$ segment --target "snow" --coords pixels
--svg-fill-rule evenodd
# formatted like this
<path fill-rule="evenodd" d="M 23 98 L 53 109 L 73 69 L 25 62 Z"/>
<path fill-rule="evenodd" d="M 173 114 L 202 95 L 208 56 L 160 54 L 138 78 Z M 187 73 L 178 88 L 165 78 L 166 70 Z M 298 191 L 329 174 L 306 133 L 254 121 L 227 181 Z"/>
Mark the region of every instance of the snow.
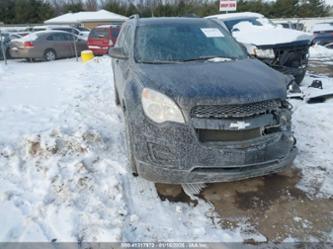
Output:
<path fill-rule="evenodd" d="M 199 199 L 197 205 L 164 201 L 159 198 L 154 184 L 143 179 L 134 177 L 127 173 L 125 166 L 127 162 L 122 112 L 114 105 L 113 77 L 109 57 L 101 57 L 85 64 L 79 63 L 72 59 L 51 62 L 29 63 L 11 60 L 4 73 L 0 74 L 0 200 L 0 219 L 3 223 L 0 227 L 0 241 L 52 241 L 109 241 L 241 241 L 252 238 L 257 241 L 266 241 L 265 237 L 254 231 L 245 219 L 233 230 L 222 229 L 219 223 L 219 218 L 211 204 Z"/>
<path fill-rule="evenodd" d="M 299 150 L 299 152 L 294 164 L 302 170 L 303 177 L 298 184 L 298 187 L 308 193 L 310 197 L 329 198 L 333 196 L 333 159 L 332 155 L 333 147 L 332 141 L 333 137 L 332 123 L 329 117 L 333 117 L 333 103 L 332 99 L 324 103 L 316 104 L 306 104 L 300 101 L 295 100 L 291 101 L 294 106 L 293 124 L 296 137 L 298 141 L 297 145 Z M 316 77 L 307 76 L 303 82 L 302 91 L 305 93 L 306 97 L 318 95 L 318 93 L 333 92 L 333 79 L 324 77 L 319 78 L 323 84 L 323 90 L 308 87 Z"/>
<path fill-rule="evenodd" d="M 234 32 L 233 30 L 232 34 L 236 39 L 239 42 L 246 44 L 250 44 L 258 46 L 263 45 L 271 45 L 287 43 L 297 41 L 309 40 L 312 39 L 312 34 L 296 30 L 282 28 L 282 27 L 274 25 L 267 19 L 262 15 L 257 13 L 247 12 L 242 12 L 238 13 L 222 14 L 219 15 L 209 16 L 206 18 L 217 18 L 223 20 L 227 20 L 239 17 L 257 17 L 257 21 L 261 23 L 263 26 L 254 25 L 248 21 L 241 22 L 233 26 Z"/>
<path fill-rule="evenodd" d="M 0 218 L 0 242 L 19 241 L 50 241 L 54 239 L 58 241 L 100 241 L 208 241 L 239 242 L 249 238 L 258 241 L 266 241 L 265 237 L 258 233 L 244 220 L 233 230 L 224 229 L 219 225 L 220 219 L 211 204 L 202 199 L 197 199 L 198 204 L 163 201 L 159 198 L 154 184 L 143 179 L 134 177 L 127 173 L 125 166 L 127 162 L 122 112 L 114 105 L 113 76 L 109 57 L 99 57 L 85 64 L 79 63 L 72 59 L 51 62 L 29 63 L 11 60 L 7 67 L 0 62 Z M 318 104 L 309 104 L 300 100 L 290 100 L 294 106 L 293 126 L 298 142 L 299 152 L 294 165 L 302 170 L 302 177 L 297 186 L 311 197 L 333 198 L 333 143 L 333 132 L 330 118 L 333 114 L 333 100 Z M 321 79 L 325 90 L 333 90 L 333 79 L 325 77 L 314 78 L 308 74 L 302 84 L 302 89 L 306 96 L 317 94 L 322 90 L 307 87 L 315 79 Z M 310 51 L 311 55 L 320 54 L 321 47 L 315 46 Z M 289 236 L 285 241 L 296 241 Z"/>
<path fill-rule="evenodd" d="M 68 13 L 48 20 L 43 23 L 50 24 L 55 23 L 59 24 L 62 23 L 66 24 L 71 23 L 77 23 L 99 21 L 126 21 L 128 18 L 124 16 L 111 12 L 104 10 L 101 10 L 97 11 L 88 11 L 73 13 Z"/>
<path fill-rule="evenodd" d="M 330 31 L 333 31 L 333 25 L 328 23 L 318 23 L 320 24 L 315 24 L 312 28 L 312 32 Z"/>
<path fill-rule="evenodd" d="M 275 25 L 262 15 L 257 13 L 247 12 L 236 13 L 222 14 L 205 17 L 208 18 L 217 18 L 223 20 L 232 20 L 233 18 L 246 17 L 257 17 L 257 21 L 261 23 L 263 26 L 254 25 L 250 22 L 246 21 L 241 22 L 233 26 L 234 32 L 233 30 L 232 34 L 236 39 L 239 42 L 246 44 L 250 44 L 258 46 L 263 45 L 273 45 L 293 42 L 298 41 L 308 40 L 312 39 L 312 34 L 300 31 L 290 29 L 286 29 Z"/>
<path fill-rule="evenodd" d="M 287 43 L 297 41 L 309 40 L 313 37 L 311 34 L 300 31 L 289 29 L 282 28 L 277 26 L 274 26 L 270 24 L 265 24 L 262 26 L 258 26 L 254 25 L 249 22 L 240 22 L 232 28 L 240 30 L 232 32 L 232 34 L 236 39 L 238 41 L 245 44 L 252 44 L 257 46 L 264 45 L 271 45 Z"/>
<path fill-rule="evenodd" d="M 326 58 L 327 59 L 331 59 L 332 61 L 333 55 L 333 49 L 330 49 L 320 45 L 316 44 L 312 46 L 309 49 L 310 58 L 313 59 L 317 59 L 322 60 Z"/>

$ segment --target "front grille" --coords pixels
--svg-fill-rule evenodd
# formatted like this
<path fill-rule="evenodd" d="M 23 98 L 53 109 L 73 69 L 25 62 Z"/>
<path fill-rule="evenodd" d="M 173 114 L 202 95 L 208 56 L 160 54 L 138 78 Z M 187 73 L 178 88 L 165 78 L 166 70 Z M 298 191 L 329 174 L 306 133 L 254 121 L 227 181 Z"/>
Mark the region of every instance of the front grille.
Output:
<path fill-rule="evenodd" d="M 200 142 L 216 142 L 220 141 L 229 142 L 243 141 L 253 139 L 261 136 L 262 134 L 260 128 L 253 128 L 255 129 L 241 130 L 237 131 L 223 130 L 214 130 L 202 129 L 198 129 L 197 132 L 199 139 Z"/>
<path fill-rule="evenodd" d="M 196 118 L 219 119 L 231 117 L 247 117 L 265 113 L 278 109 L 281 105 L 281 101 L 275 100 L 267 100 L 269 101 L 264 101 L 246 104 L 228 105 L 203 105 L 195 106 L 191 111 L 191 117 Z"/>
<path fill-rule="evenodd" d="M 303 45 L 305 46 L 286 47 L 276 48 L 275 47 L 274 52 L 277 58 L 278 59 L 273 62 L 273 66 L 283 66 L 296 68 L 303 65 L 307 65 L 307 58 L 309 47 L 309 45 Z"/>

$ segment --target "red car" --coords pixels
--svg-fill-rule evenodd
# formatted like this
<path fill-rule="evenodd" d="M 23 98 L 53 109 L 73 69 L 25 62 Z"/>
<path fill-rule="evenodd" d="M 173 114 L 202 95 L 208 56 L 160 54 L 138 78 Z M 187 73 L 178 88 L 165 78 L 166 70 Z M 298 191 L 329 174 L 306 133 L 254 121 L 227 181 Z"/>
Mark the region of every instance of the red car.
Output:
<path fill-rule="evenodd" d="M 109 48 L 114 46 L 120 30 L 120 26 L 110 25 L 102 25 L 104 26 L 99 26 L 91 30 L 88 37 L 88 48 L 93 51 L 94 55 L 104 55 L 108 53 Z"/>

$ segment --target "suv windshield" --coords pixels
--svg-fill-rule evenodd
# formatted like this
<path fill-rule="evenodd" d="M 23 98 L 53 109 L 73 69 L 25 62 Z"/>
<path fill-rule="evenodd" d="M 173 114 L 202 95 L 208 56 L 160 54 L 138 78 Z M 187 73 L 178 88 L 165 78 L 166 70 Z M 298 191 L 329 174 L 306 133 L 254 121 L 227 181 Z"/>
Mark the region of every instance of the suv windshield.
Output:
<path fill-rule="evenodd" d="M 202 60 L 217 57 L 232 59 L 242 59 L 247 57 L 247 55 L 238 43 L 233 40 L 228 32 L 216 23 L 212 21 L 207 20 L 200 22 L 169 22 L 154 24 L 149 24 L 137 27 L 136 33 L 135 52 L 135 60 L 142 63 L 175 62 L 183 61 Z"/>

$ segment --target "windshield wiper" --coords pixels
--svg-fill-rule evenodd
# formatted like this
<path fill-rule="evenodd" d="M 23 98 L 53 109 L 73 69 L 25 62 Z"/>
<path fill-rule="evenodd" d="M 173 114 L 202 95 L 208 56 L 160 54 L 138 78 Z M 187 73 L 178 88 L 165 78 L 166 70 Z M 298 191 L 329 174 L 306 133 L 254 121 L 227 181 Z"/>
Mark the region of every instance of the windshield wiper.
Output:
<path fill-rule="evenodd" d="M 170 64 L 179 63 L 179 61 L 174 61 L 160 60 L 156 60 L 154 61 L 138 61 L 139 63 L 150 64 Z"/>
<path fill-rule="evenodd" d="M 150 64 L 173 64 L 185 62 L 192 61 L 198 61 L 202 60 L 207 61 L 207 60 L 218 61 L 229 61 L 238 59 L 233 57 L 215 56 L 202 56 L 198 57 L 187 59 L 168 60 L 163 60 L 145 61 L 138 61 L 139 63 Z"/>
<path fill-rule="evenodd" d="M 232 57 L 216 56 L 199 56 L 201 57 L 197 57 L 188 59 L 181 60 L 185 62 L 189 61 L 193 61 L 208 60 L 215 59 L 219 60 L 219 58 L 222 62 L 223 60 L 228 61 L 237 59 L 233 57 Z"/>

